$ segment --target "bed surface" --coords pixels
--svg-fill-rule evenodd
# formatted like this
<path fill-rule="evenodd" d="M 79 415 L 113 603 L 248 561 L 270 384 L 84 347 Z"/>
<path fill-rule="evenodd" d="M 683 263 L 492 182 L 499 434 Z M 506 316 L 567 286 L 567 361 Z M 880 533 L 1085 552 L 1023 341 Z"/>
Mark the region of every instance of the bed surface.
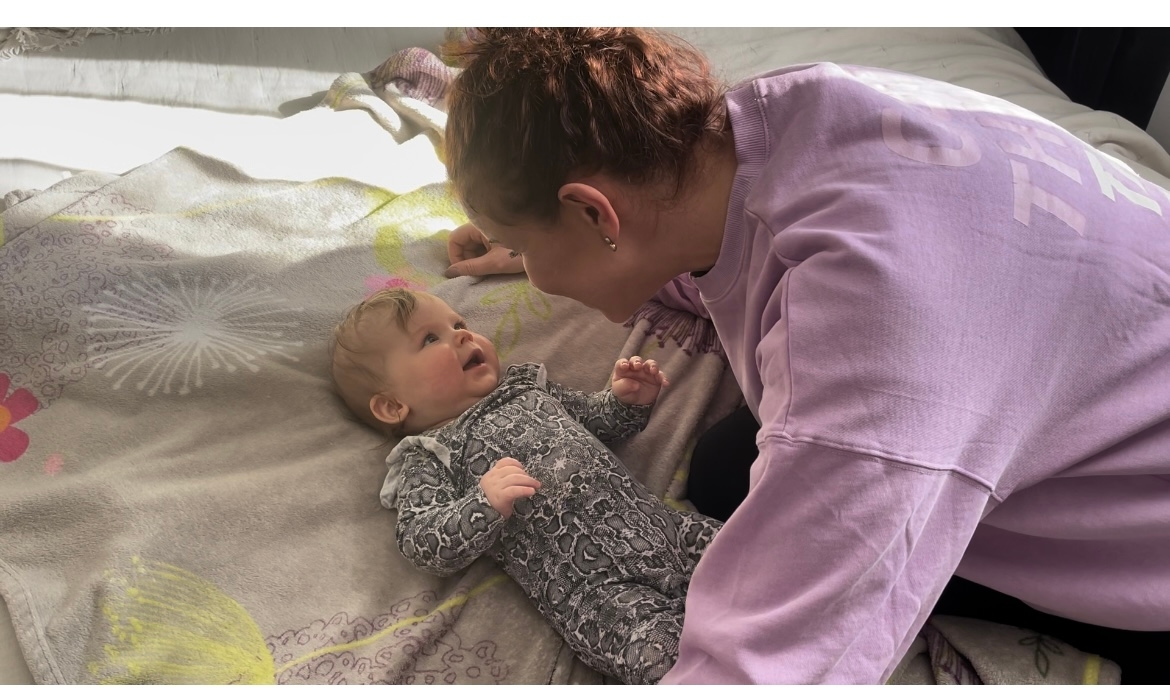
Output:
<path fill-rule="evenodd" d="M 426 139 L 403 146 L 386 137 L 385 129 L 363 112 L 313 109 L 341 73 L 370 71 L 397 50 L 413 45 L 435 50 L 445 31 L 438 28 L 350 29 L 216 29 L 178 29 L 164 34 L 93 37 L 81 46 L 45 54 L 25 54 L 0 63 L 0 108 L 9 131 L 0 148 L 0 197 L 10 190 L 45 189 L 83 171 L 120 174 L 150 162 L 180 146 L 236 165 L 244 176 L 300 182 L 338 176 L 392 192 L 405 192 L 412 184 L 441 182 L 442 170 L 432 158 L 409 159 L 409 148 L 426 147 Z M 1154 182 L 1170 187 L 1170 156 L 1153 139 L 1121 118 L 1072 104 L 1038 71 L 1016 33 L 1005 29 L 676 29 L 677 33 L 706 51 L 718 73 L 728 82 L 786 64 L 827 60 L 888 68 L 945 80 L 1006 99 L 1047 117 L 1093 145 L 1125 161 Z M 32 678 L 17 646 L 6 608 L 0 603 L 0 682 L 30 682 Z M 408 174 L 385 163 L 417 164 Z M 668 485 L 658 482 L 655 492 L 664 493 Z"/>
<path fill-rule="evenodd" d="M 180 28 L 154 35 L 92 36 L 82 45 L 44 53 L 25 53 L 0 63 L 0 112 L 5 113 L 9 137 L 0 154 L 0 195 L 13 189 L 42 188 L 85 169 L 121 173 L 182 144 L 215 150 L 220 145 L 230 148 L 255 133 L 268 130 L 276 119 L 314 107 L 339 73 L 370 70 L 396 51 L 413 45 L 435 49 L 445 36 L 442 28 L 237 29 L 233 28 Z"/>
<path fill-rule="evenodd" d="M 182 28 L 158 35 L 94 36 L 80 46 L 42 54 L 24 54 L 0 63 L 0 113 L 5 113 L 9 136 L 0 150 L 0 194 L 15 189 L 42 188 L 84 169 L 121 173 L 182 144 L 226 158 L 249 146 L 254 134 L 270 131 L 277 119 L 311 108 L 340 72 L 371 70 L 396 50 L 412 45 L 435 50 L 445 35 L 441 28 L 282 29 Z M 1011 29 L 867 29 L 684 28 L 673 30 L 707 52 L 717 72 L 729 82 L 785 64 L 826 60 L 890 68 L 945 80 L 1008 99 L 1051 119 L 1088 142 L 1138 165 L 1139 172 L 1170 176 L 1170 157 L 1145 133 L 1116 116 L 1073 104 L 1037 70 L 1022 39 Z M 322 157 L 303 138 L 293 150 L 254 155 L 261 163 L 275 156 L 288 159 L 301 147 L 306 169 Z"/>

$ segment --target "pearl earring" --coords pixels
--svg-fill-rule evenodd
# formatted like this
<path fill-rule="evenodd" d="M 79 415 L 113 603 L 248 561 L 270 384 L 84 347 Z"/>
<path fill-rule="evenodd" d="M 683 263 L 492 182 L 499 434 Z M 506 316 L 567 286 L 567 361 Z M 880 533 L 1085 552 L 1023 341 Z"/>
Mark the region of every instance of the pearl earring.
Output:
<path fill-rule="evenodd" d="M 604 239 L 605 243 L 609 246 L 612 251 L 616 252 L 616 243 L 612 239 L 605 235 Z"/>

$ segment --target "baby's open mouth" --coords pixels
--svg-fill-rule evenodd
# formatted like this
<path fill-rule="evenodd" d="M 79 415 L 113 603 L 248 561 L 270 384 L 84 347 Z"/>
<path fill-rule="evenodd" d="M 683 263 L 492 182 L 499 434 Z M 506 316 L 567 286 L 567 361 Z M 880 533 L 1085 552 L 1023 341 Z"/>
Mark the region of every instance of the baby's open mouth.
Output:
<path fill-rule="evenodd" d="M 472 354 L 463 368 L 465 371 L 476 368 L 484 363 L 484 356 L 482 351 L 477 349 Z"/>

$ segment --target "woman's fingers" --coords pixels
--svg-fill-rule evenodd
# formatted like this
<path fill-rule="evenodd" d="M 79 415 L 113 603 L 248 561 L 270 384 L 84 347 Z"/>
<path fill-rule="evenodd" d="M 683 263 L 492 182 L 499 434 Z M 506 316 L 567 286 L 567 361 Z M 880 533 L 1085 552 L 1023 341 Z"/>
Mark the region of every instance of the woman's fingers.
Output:
<path fill-rule="evenodd" d="M 464 276 L 485 276 L 497 274 L 511 274 L 524 272 L 523 258 L 510 256 L 511 251 L 501 246 L 490 243 L 484 234 L 469 223 L 457 228 L 448 235 L 448 254 L 450 265 L 444 273 L 449 278 Z"/>
<path fill-rule="evenodd" d="M 448 247 L 449 263 L 454 264 L 469 259 L 480 257 L 488 251 L 491 246 L 486 237 L 473 225 L 469 223 L 460 226 L 449 233 L 448 240 Z"/>

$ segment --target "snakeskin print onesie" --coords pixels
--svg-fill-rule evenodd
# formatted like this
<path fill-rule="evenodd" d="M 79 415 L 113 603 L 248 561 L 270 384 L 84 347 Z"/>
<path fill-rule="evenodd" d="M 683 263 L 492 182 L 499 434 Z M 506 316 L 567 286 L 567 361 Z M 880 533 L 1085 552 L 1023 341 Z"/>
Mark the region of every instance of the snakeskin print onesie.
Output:
<path fill-rule="evenodd" d="M 546 381 L 543 365 L 529 364 L 509 367 L 497 388 L 453 422 L 399 442 L 388 458 L 389 474 L 381 494 L 383 506 L 398 509 L 397 541 L 404 556 L 425 571 L 440 575 L 453 574 L 487 553 L 521 586 L 548 622 L 588 666 L 631 684 L 656 683 L 675 662 L 690 574 L 721 523 L 700 514 L 675 511 L 651 494 L 604 444 L 627 437 L 646 427 L 652 406 L 625 406 L 607 390 L 590 395 Z M 543 485 L 533 497 L 515 502 L 513 516 L 506 521 L 491 507 L 479 486 L 479 478 L 504 456 L 516 459 Z"/>

